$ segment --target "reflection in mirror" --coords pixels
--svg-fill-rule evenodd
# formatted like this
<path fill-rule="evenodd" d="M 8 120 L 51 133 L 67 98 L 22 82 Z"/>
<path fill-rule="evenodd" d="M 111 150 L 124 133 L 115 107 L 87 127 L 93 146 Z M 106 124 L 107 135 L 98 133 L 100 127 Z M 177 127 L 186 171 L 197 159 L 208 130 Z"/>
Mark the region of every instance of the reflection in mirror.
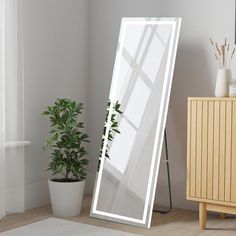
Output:
<path fill-rule="evenodd" d="M 151 217 L 161 152 L 163 136 L 166 120 L 172 78 L 178 39 L 180 24 L 180 19 L 174 18 L 124 18 L 122 22 L 111 88 L 106 117 L 102 142 L 98 171 L 91 212 L 91 216 L 146 227 L 150 227 Z"/>

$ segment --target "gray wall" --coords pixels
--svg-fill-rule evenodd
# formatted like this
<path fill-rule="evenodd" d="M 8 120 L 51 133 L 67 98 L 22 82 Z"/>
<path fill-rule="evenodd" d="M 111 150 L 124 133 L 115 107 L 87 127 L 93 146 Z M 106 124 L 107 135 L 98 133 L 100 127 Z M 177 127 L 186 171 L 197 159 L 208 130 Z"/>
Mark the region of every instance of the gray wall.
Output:
<path fill-rule="evenodd" d="M 26 148 L 26 208 L 31 208 L 47 204 L 49 201 L 48 197 L 47 180 L 48 175 L 44 171 L 47 166 L 49 153 L 44 153 L 41 149 L 44 139 L 48 134 L 48 122 L 41 115 L 41 111 L 57 97 L 70 97 L 84 102 L 87 112 L 84 118 L 86 122 L 91 139 L 89 150 L 90 165 L 86 193 L 92 193 L 94 182 L 97 158 L 98 157 L 107 101 L 109 92 L 118 37 L 121 17 L 157 16 L 179 16 L 183 18 L 173 84 L 167 126 L 171 167 L 173 195 L 173 199 L 175 207 L 191 208 L 195 205 L 185 201 L 186 151 L 186 97 L 191 96 L 212 96 L 213 94 L 217 67 L 210 48 L 209 37 L 211 36 L 217 40 L 223 40 L 225 36 L 233 41 L 234 27 L 234 1 L 191 0 L 71 0 L 22 0 L 24 4 L 25 94 L 25 132 L 26 139 L 31 140 L 32 144 Z M 162 163 L 158 184 L 158 198 L 160 203 L 166 204 L 166 188 L 165 167 Z"/>
<path fill-rule="evenodd" d="M 217 40 L 223 41 L 226 35 L 233 43 L 234 27 L 234 0 L 226 1 L 201 0 L 197 1 L 193 0 L 122 0 L 118 1 L 112 0 L 89 0 L 89 92 L 89 111 L 88 116 L 89 130 L 92 140 L 90 147 L 90 158 L 93 160 L 90 166 L 90 177 L 87 184 L 92 193 L 96 167 L 105 114 L 105 109 L 108 97 L 120 25 L 121 17 L 150 16 L 178 16 L 183 18 L 174 77 L 170 104 L 167 125 L 172 182 L 174 206 L 184 208 L 195 208 L 195 204 L 185 201 L 185 194 L 186 170 L 186 104 L 188 96 L 213 96 L 217 67 L 210 47 L 209 36 Z M 156 201 L 162 204 L 167 204 L 165 167 L 162 163 L 159 176 L 158 185 L 158 195 Z"/>
<path fill-rule="evenodd" d="M 32 208 L 43 205 L 48 204 L 49 200 L 47 182 L 48 175 L 45 171 L 49 158 L 49 153 L 42 151 L 43 142 L 48 135 L 48 129 L 49 123 L 46 118 L 41 116 L 42 111 L 58 97 L 68 97 L 85 103 L 84 120 L 87 120 L 87 113 L 88 103 L 87 99 L 88 63 L 87 25 L 88 21 L 87 0 L 72 0 L 68 1 L 62 0 L 24 0 L 24 53 L 25 75 L 25 135 L 26 139 L 31 141 L 31 145 L 26 148 L 26 155 L 25 159 L 26 169 L 26 208 Z"/>

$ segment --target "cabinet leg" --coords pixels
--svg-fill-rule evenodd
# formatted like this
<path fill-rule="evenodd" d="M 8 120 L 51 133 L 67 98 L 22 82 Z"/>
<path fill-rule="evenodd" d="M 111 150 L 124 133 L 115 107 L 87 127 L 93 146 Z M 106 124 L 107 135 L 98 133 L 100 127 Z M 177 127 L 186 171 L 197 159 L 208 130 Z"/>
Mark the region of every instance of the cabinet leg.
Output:
<path fill-rule="evenodd" d="M 206 207 L 206 203 L 199 203 L 199 221 L 200 227 L 203 231 L 205 229 L 206 225 L 206 214 L 207 216 Z"/>

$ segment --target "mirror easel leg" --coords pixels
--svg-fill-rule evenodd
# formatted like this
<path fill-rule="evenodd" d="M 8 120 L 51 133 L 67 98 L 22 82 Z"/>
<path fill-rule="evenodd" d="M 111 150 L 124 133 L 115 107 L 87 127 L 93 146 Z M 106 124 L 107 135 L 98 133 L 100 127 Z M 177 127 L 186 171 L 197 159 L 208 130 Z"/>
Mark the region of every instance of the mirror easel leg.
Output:
<path fill-rule="evenodd" d="M 167 171 L 168 184 L 169 200 L 169 208 L 167 210 L 163 210 L 153 209 L 153 212 L 157 212 L 161 214 L 165 214 L 169 213 L 172 209 L 172 198 L 171 187 L 170 176 L 169 159 L 168 151 L 167 136 L 167 132 L 165 127 L 164 138 L 165 147 L 166 161 L 165 159 Z"/>

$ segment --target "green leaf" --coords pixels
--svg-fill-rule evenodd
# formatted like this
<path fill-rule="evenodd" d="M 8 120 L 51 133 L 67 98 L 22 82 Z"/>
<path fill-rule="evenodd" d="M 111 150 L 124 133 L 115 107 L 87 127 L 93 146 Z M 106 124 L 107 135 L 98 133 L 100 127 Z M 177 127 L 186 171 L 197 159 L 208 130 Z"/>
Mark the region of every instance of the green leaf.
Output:
<path fill-rule="evenodd" d="M 41 114 L 44 115 L 50 115 L 50 112 L 49 111 L 45 111 Z"/>
<path fill-rule="evenodd" d="M 116 129 L 113 129 L 113 131 L 117 132 L 115 133 L 120 133 L 120 131 Z"/>

